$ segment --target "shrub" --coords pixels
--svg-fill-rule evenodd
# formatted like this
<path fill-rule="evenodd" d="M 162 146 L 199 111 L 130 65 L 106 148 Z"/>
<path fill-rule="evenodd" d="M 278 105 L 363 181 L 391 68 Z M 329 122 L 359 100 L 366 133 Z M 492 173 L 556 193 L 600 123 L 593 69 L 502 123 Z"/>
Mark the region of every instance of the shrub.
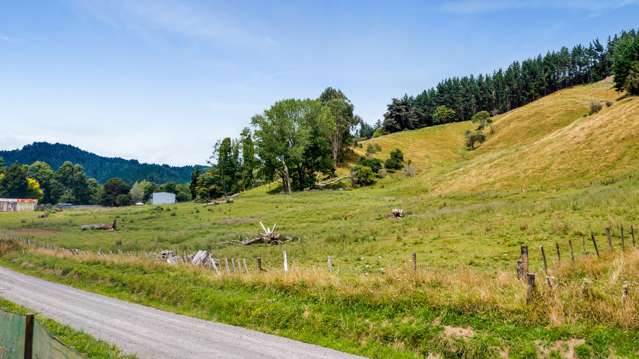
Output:
<path fill-rule="evenodd" d="M 376 175 L 371 168 L 367 166 L 356 165 L 352 167 L 351 174 L 351 179 L 353 186 L 366 186 L 374 184 L 376 181 Z"/>
<path fill-rule="evenodd" d="M 602 106 L 600 102 L 598 101 L 592 101 L 590 105 L 590 110 L 589 114 L 591 115 L 594 114 L 598 112 L 602 109 Z"/>
<path fill-rule="evenodd" d="M 468 150 L 471 150 L 475 149 L 475 144 L 478 143 L 480 144 L 486 141 L 486 137 L 484 134 L 481 130 L 471 131 L 467 130 L 465 133 L 466 141 L 465 145 Z"/>
<path fill-rule="evenodd" d="M 378 173 L 382 168 L 383 165 L 381 160 L 377 158 L 374 158 L 360 157 L 357 162 L 357 165 L 369 167 L 374 173 Z"/>
<path fill-rule="evenodd" d="M 385 162 L 385 168 L 392 171 L 402 169 L 404 166 L 404 159 L 402 151 L 398 149 L 393 149 L 395 150 L 391 151 L 390 156 Z"/>
<path fill-rule="evenodd" d="M 381 146 L 378 144 L 368 144 L 366 148 L 366 154 L 373 154 L 377 153 L 381 151 Z"/>
<path fill-rule="evenodd" d="M 385 133 L 384 132 L 382 128 L 379 128 L 375 130 L 373 134 L 373 138 L 376 138 L 381 136 Z"/>
<path fill-rule="evenodd" d="M 613 104 L 613 102 L 611 101 L 606 101 L 606 105 L 607 107 L 611 107 Z"/>

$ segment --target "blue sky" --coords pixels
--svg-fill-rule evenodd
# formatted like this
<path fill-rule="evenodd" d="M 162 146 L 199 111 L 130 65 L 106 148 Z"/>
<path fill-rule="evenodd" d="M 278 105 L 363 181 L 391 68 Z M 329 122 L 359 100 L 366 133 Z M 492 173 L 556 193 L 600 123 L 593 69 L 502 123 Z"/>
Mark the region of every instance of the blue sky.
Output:
<path fill-rule="evenodd" d="M 438 1 L 291 1 L 65 0 L 20 0 L 0 3 L 0 149 L 12 149 L 37 140 L 67 143 L 101 154 L 178 165 L 206 162 L 215 139 L 237 135 L 253 116 L 279 99 L 315 97 L 328 85 L 342 89 L 355 105 L 356 112 L 371 124 L 381 117 L 391 97 L 417 93 L 448 76 L 491 71 L 515 60 L 609 35 L 638 25 L 639 1 L 626 0 L 592 1 L 508 1 L 484 0 Z"/>

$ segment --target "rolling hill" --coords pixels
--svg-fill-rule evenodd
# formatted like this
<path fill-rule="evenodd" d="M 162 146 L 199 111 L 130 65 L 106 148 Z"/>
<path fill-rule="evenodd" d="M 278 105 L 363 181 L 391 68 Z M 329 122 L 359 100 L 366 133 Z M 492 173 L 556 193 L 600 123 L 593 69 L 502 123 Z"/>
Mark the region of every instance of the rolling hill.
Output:
<path fill-rule="evenodd" d="M 73 146 L 59 143 L 53 144 L 45 142 L 36 142 L 19 149 L 8 151 L 0 151 L 0 155 L 7 165 L 16 162 L 26 164 L 30 164 L 36 161 L 42 161 L 47 163 L 56 170 L 63 162 L 68 161 L 82 165 L 86 172 L 87 176 L 95 178 L 102 183 L 110 178 L 117 177 L 131 183 L 144 179 L 157 183 L 174 182 L 182 183 L 190 181 L 193 166 L 174 167 L 169 165 L 149 164 L 141 163 L 136 160 L 128 160 L 117 157 L 113 158 L 100 156 Z"/>
<path fill-rule="evenodd" d="M 630 174 L 639 169 L 639 143 L 635 140 L 639 134 L 639 99 L 632 97 L 625 98 L 615 91 L 610 78 L 594 84 L 579 86 L 563 90 L 496 117 L 494 124 L 494 134 L 489 135 L 487 141 L 474 151 L 463 150 L 463 131 L 473 127 L 472 123 L 464 122 L 392 134 L 364 142 L 363 147 L 370 143 L 377 143 L 382 147 L 381 157 L 385 157 L 392 148 L 400 148 L 417 167 L 420 177 L 427 180 L 434 193 L 474 193 L 495 190 L 526 190 L 588 185 L 598 181 L 611 181 Z M 604 107 L 600 112 L 590 115 L 589 108 L 592 101 L 600 102 Z"/>

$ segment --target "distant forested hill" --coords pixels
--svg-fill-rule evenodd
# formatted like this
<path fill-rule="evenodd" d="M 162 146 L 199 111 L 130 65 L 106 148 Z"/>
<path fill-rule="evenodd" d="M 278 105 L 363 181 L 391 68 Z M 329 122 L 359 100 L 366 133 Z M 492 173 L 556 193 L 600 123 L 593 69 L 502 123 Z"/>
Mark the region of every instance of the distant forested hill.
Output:
<path fill-rule="evenodd" d="M 36 142 L 29 145 L 25 145 L 22 149 L 9 151 L 0 151 L 0 157 L 4 158 L 4 163 L 8 165 L 15 162 L 30 164 L 36 161 L 43 161 L 48 163 L 52 168 L 57 169 L 65 160 L 82 165 L 86 172 L 87 176 L 95 178 L 102 183 L 110 178 L 117 177 L 123 179 L 131 184 L 138 180 L 146 179 L 156 183 L 176 182 L 181 183 L 189 182 L 194 166 L 173 167 L 168 165 L 148 164 L 141 163 L 136 160 L 126 160 L 118 157 L 112 158 L 99 156 L 93 153 L 85 151 L 73 146 L 59 143 L 53 144 L 45 142 Z"/>

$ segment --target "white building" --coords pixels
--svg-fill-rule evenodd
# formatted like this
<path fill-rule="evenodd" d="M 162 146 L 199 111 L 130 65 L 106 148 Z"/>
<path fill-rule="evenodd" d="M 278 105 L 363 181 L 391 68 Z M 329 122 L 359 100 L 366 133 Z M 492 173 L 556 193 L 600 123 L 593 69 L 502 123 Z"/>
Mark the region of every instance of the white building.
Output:
<path fill-rule="evenodd" d="M 34 211 L 38 201 L 37 199 L 22 199 L 4 198 L 0 198 L 0 212 L 6 212 L 29 211 Z"/>
<path fill-rule="evenodd" d="M 176 203 L 176 196 L 174 193 L 166 192 L 154 192 L 156 193 L 152 193 L 151 202 L 151 204 L 156 205 L 168 204 L 172 204 Z"/>

